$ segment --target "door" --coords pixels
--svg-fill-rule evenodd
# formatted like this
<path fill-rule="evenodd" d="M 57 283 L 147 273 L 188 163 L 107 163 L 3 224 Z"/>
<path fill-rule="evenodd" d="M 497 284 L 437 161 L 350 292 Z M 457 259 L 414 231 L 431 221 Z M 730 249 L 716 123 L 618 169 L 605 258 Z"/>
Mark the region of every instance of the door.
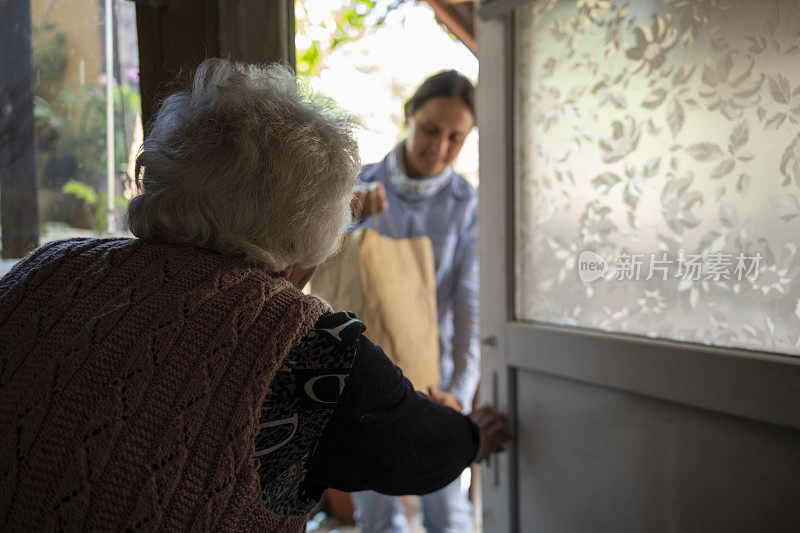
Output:
<path fill-rule="evenodd" d="M 800 136 L 800 4 L 793 0 L 546 0 L 531 2 L 497 0 L 480 3 L 477 31 L 480 66 L 477 109 L 481 135 L 480 232 L 483 380 L 483 399 L 512 413 L 517 436 L 512 449 L 488 463 L 484 477 L 484 531 L 800 531 Z"/>

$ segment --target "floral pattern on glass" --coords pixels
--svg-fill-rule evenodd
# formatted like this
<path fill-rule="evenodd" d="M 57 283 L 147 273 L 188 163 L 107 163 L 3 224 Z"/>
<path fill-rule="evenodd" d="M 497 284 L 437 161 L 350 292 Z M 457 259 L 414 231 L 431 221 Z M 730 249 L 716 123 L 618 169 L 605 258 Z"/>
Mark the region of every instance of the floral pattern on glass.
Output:
<path fill-rule="evenodd" d="M 516 111 L 516 318 L 800 356 L 800 84 L 800 4 L 791 0 L 644 0 L 633 2 L 578 0 L 547 0 L 526 5 L 517 11 L 515 103 Z M 581 254 L 588 250 L 603 261 L 609 270 L 598 279 L 581 277 Z"/>

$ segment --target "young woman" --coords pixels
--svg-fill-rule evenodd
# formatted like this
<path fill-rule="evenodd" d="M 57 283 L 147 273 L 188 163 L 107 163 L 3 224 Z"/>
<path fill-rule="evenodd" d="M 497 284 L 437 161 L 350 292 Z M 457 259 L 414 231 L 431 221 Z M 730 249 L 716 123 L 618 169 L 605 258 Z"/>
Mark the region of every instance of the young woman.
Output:
<path fill-rule="evenodd" d="M 477 234 L 477 191 L 451 168 L 475 122 L 474 105 L 474 89 L 468 78 L 450 69 L 434 75 L 424 81 L 404 106 L 408 136 L 379 163 L 363 167 L 360 176 L 363 187 L 356 204 L 362 208 L 358 214 L 362 226 L 374 227 L 373 213 L 383 213 L 377 230 L 383 234 L 401 238 L 427 235 L 432 241 L 435 263 L 442 386 L 428 391 L 431 398 L 458 411 L 469 412 L 479 379 L 479 342 Z M 466 493 L 457 480 L 442 489 L 422 497 L 423 521 L 428 533 L 472 531 L 472 512 Z M 408 528 L 399 499 L 371 492 L 354 494 L 357 521 L 363 532 L 406 532 Z"/>

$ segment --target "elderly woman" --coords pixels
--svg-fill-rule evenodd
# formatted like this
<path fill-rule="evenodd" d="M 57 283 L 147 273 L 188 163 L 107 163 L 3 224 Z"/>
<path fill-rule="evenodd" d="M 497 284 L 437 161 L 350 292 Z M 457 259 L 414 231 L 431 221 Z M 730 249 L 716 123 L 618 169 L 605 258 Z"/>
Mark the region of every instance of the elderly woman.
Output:
<path fill-rule="evenodd" d="M 350 194 L 360 166 L 349 120 L 321 99 L 301 94 L 294 77 L 281 66 L 246 66 L 209 59 L 198 68 L 191 89 L 166 98 L 136 163 L 142 194 L 129 205 L 129 226 L 138 239 L 73 239 L 44 245 L 14 267 L 0 282 L 0 523 L 2 530 L 157 529 L 302 531 L 307 513 L 326 486 L 350 490 L 372 489 L 393 494 L 433 491 L 451 482 L 467 464 L 501 448 L 508 435 L 505 419 L 487 407 L 468 418 L 417 393 L 381 350 L 364 336 L 364 325 L 350 312 L 333 313 L 324 302 L 299 290 L 315 266 L 335 250 L 349 219 Z"/>

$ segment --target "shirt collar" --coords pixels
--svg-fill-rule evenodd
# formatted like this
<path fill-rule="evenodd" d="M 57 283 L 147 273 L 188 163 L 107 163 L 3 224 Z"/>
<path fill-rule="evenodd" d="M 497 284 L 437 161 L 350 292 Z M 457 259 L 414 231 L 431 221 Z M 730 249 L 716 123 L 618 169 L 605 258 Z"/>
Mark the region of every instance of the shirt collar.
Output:
<path fill-rule="evenodd" d="M 401 142 L 387 155 L 386 160 L 388 179 L 389 184 L 397 194 L 409 201 L 420 201 L 434 196 L 451 182 L 454 173 L 452 166 L 448 166 L 443 172 L 435 176 L 414 179 L 407 176 L 403 162 L 403 152 L 405 143 Z"/>

